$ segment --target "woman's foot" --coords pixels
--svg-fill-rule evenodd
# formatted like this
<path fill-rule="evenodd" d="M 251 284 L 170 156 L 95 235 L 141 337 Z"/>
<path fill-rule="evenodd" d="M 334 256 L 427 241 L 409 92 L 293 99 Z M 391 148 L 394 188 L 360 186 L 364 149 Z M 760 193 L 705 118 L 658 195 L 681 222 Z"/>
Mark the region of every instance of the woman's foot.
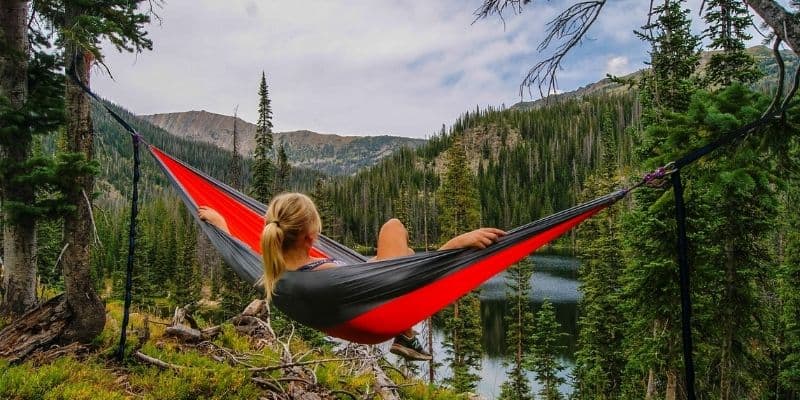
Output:
<path fill-rule="evenodd" d="M 396 337 L 391 347 L 390 352 L 401 356 L 408 360 L 419 361 L 428 361 L 432 359 L 432 356 L 424 350 L 415 336 L 408 336 L 405 334 L 401 334 Z"/>

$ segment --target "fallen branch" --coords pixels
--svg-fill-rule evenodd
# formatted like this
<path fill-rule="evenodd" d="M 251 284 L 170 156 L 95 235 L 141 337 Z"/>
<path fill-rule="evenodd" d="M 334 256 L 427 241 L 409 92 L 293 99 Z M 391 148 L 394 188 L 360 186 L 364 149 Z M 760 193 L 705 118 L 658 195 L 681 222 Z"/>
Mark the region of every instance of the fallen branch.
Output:
<path fill-rule="evenodd" d="M 349 396 L 354 400 L 358 400 L 358 397 L 354 394 L 348 391 L 339 389 L 337 390 L 332 390 L 330 393 L 333 395 L 339 394 L 343 394 Z"/>
<path fill-rule="evenodd" d="M 41 365 L 48 364 L 57 358 L 67 355 L 77 356 L 79 354 L 87 351 L 89 347 L 76 342 L 63 346 L 55 346 L 47 350 L 37 351 L 32 354 L 29 360 L 35 365 Z"/>
<path fill-rule="evenodd" d="M 193 329 L 199 329 L 198 325 L 191 315 L 191 313 L 194 309 L 196 303 L 190 303 L 183 307 L 176 307 L 171 323 L 171 325 L 175 326 L 182 325 L 186 325 L 185 322 L 188 322 L 190 327 Z"/>
<path fill-rule="evenodd" d="M 193 343 L 199 342 L 203 340 L 203 336 L 201 331 L 197 329 L 192 328 L 181 325 L 171 326 L 165 329 L 165 336 L 174 337 L 181 341 Z"/>
<path fill-rule="evenodd" d="M 341 358 L 332 358 L 317 360 L 312 360 L 300 362 L 289 363 L 266 367 L 259 367 L 249 368 L 248 370 L 252 372 L 265 372 L 294 367 L 318 364 L 330 362 L 343 362 L 360 360 L 364 360 L 372 358 L 376 358 L 373 356 L 371 357 L 363 357 Z"/>
<path fill-rule="evenodd" d="M 283 377 L 281 378 L 274 379 L 279 382 L 300 382 L 304 383 L 310 386 L 314 383 L 304 378 L 298 377 Z"/>
<path fill-rule="evenodd" d="M 285 393 L 284 389 L 280 385 L 280 384 L 276 382 L 274 383 L 269 380 L 257 377 L 254 377 L 251 379 L 254 383 L 265 386 L 274 392 Z"/>
<path fill-rule="evenodd" d="M 177 371 L 181 370 L 185 367 L 165 362 L 156 358 L 148 356 L 144 354 L 140 351 L 137 351 L 132 354 L 136 359 L 149 364 L 154 365 L 163 369 L 171 369 Z"/>
<path fill-rule="evenodd" d="M 72 313 L 63 295 L 59 295 L 21 316 L 0 331 L 0 357 L 12 363 L 20 362 L 38 349 L 46 347 L 53 343 L 60 337 L 72 316 Z"/>

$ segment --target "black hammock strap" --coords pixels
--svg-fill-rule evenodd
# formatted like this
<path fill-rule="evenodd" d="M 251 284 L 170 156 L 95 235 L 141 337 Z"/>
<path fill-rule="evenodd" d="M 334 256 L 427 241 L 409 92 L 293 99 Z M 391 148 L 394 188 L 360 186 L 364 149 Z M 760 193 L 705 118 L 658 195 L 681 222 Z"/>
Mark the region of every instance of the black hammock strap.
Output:
<path fill-rule="evenodd" d="M 132 276 L 134 265 L 136 242 L 136 225 L 138 213 L 138 186 L 140 175 L 140 142 L 147 144 L 138 132 L 83 83 L 77 74 L 76 67 L 80 62 L 77 53 L 67 70 L 67 76 L 87 94 L 97 101 L 131 136 L 134 160 L 133 169 L 131 207 L 126 268 L 123 317 L 118 348 L 116 354 L 117 360 L 122 361 L 125 355 L 125 349 L 132 297 Z"/>

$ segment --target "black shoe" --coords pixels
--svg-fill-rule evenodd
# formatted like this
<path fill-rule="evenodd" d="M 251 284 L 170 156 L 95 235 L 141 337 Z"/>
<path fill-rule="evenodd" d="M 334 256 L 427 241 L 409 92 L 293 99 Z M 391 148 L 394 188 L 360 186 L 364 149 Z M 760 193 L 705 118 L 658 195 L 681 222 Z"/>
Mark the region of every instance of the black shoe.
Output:
<path fill-rule="evenodd" d="M 401 356 L 408 360 L 419 361 L 428 361 L 432 359 L 432 356 L 428 353 L 424 351 L 421 345 L 415 336 L 409 337 L 402 334 L 396 337 L 391 347 L 390 352 Z"/>

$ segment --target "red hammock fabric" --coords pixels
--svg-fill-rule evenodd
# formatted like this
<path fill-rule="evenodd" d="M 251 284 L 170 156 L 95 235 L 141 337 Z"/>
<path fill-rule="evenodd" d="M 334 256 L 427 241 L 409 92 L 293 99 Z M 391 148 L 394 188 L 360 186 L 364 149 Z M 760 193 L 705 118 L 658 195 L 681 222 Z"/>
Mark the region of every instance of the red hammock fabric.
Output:
<path fill-rule="evenodd" d="M 218 212 L 225 218 L 231 235 L 246 244 L 256 254 L 261 255 L 260 238 L 265 223 L 264 217 L 245 205 L 237 201 L 222 191 L 205 177 L 190 169 L 157 148 L 151 145 L 150 149 L 152 154 L 163 166 L 167 168 L 175 181 L 181 186 L 181 190 L 193 200 L 195 207 L 206 206 L 212 208 Z M 328 257 L 321 252 L 316 250 L 311 253 L 315 257 Z"/>
<path fill-rule="evenodd" d="M 515 245 L 493 254 L 444 277 L 385 303 L 337 326 L 325 329 L 330 335 L 343 338 L 360 343 L 378 343 L 396 336 L 429 317 L 510 266 L 516 263 L 586 219 L 598 212 L 600 209 L 594 209 L 555 226 L 548 230 Z"/>

